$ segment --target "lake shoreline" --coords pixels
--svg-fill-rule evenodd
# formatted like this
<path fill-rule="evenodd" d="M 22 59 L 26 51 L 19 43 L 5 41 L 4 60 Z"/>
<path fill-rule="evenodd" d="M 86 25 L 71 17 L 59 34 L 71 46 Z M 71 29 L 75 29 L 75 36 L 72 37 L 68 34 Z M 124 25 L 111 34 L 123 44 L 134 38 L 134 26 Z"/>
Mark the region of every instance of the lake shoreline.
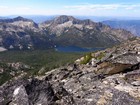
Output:
<path fill-rule="evenodd" d="M 85 48 L 74 46 L 59 46 L 55 48 L 55 51 L 60 52 L 91 52 L 103 50 L 106 48 Z"/>

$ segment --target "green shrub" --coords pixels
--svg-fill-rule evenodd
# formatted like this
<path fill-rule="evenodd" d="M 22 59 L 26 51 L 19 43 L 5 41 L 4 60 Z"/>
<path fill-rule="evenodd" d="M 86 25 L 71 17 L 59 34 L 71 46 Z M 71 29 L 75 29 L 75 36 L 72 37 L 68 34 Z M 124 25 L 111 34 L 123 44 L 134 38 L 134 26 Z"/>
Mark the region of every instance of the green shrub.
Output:
<path fill-rule="evenodd" d="M 92 58 L 92 57 L 91 53 L 88 54 L 84 56 L 84 59 L 79 63 L 83 64 L 87 64 Z"/>
<path fill-rule="evenodd" d="M 105 58 L 105 54 L 106 53 L 102 52 L 96 57 L 97 60 L 101 60 L 104 56 Z"/>

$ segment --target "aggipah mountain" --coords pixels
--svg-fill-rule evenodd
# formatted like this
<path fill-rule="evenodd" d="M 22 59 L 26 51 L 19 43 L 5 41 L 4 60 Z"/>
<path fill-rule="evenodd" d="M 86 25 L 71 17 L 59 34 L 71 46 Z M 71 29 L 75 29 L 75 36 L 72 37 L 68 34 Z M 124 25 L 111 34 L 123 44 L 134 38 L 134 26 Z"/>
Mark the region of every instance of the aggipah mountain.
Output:
<path fill-rule="evenodd" d="M 51 20 L 47 21 L 40 24 L 38 24 L 33 21 L 29 19 L 26 19 L 22 17 L 18 17 L 13 19 L 0 19 L 0 46 L 5 48 L 8 49 L 44 49 L 53 48 L 56 46 L 73 46 L 93 48 L 94 47 L 107 47 L 112 46 L 130 38 L 132 38 L 134 35 L 127 31 L 120 29 L 115 29 L 111 28 L 108 26 L 101 23 L 96 23 L 88 19 L 86 20 L 80 20 L 75 18 L 71 16 L 63 16 L 65 15 L 54 18 L 55 19 Z"/>

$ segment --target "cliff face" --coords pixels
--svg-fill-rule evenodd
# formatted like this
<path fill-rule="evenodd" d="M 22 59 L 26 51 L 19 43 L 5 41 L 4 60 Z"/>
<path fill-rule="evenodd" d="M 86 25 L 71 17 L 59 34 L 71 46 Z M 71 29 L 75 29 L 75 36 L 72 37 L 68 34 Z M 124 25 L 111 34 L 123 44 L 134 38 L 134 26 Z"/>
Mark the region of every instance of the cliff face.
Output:
<path fill-rule="evenodd" d="M 46 73 L 44 76 L 39 76 L 32 78 L 26 78 L 26 73 L 12 79 L 1 86 L 0 87 L 0 105 L 57 105 L 140 105 L 140 48 L 140 38 L 137 38 L 130 41 L 128 41 L 120 45 L 101 51 L 96 52 L 89 55 L 84 55 L 86 56 L 77 60 L 74 65 L 68 65 L 64 67 L 59 68 Z M 86 62 L 82 62 L 88 57 L 89 58 Z"/>

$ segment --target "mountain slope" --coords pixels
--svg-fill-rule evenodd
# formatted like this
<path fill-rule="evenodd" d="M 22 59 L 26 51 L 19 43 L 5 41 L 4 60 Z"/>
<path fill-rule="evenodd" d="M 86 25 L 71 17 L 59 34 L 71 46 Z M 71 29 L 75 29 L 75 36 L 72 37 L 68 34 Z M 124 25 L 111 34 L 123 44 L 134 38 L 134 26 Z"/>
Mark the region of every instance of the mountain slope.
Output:
<path fill-rule="evenodd" d="M 104 25 L 101 23 L 96 23 L 88 19 L 86 20 L 80 20 L 75 18 L 71 16 L 67 16 L 63 15 L 58 17 L 57 16 L 54 20 L 50 20 L 45 22 L 41 24 L 40 23 L 40 27 L 47 30 L 49 34 L 49 35 L 54 36 L 54 42 L 58 45 L 64 45 L 68 46 L 73 45 L 81 47 L 106 47 L 111 46 L 120 42 L 128 39 L 134 36 L 129 32 L 124 30 L 119 30 L 110 28 L 109 26 Z"/>
<path fill-rule="evenodd" d="M 140 36 L 140 29 L 139 31 L 140 27 L 140 20 L 119 20 L 113 21 L 109 20 L 111 21 L 103 21 L 102 23 L 106 24 L 107 25 L 108 25 L 113 28 L 124 29 L 129 31 L 135 35 Z"/>

